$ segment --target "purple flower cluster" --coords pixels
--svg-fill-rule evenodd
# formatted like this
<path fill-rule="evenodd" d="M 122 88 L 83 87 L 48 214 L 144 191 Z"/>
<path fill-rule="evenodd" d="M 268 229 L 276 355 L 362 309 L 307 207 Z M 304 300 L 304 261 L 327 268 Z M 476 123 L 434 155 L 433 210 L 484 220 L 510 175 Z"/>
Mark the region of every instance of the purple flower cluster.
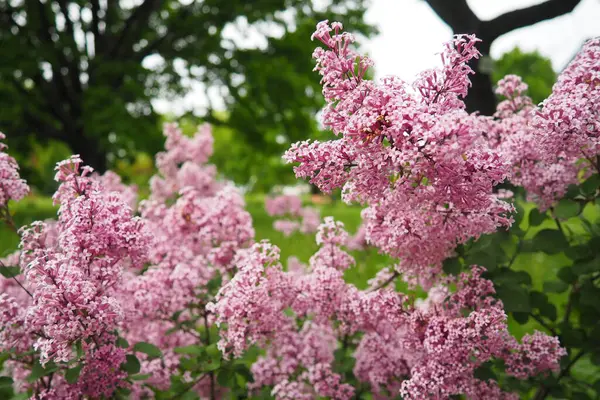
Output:
<path fill-rule="evenodd" d="M 510 174 L 510 165 L 493 151 L 484 137 L 486 118 L 466 113 L 462 100 L 470 84 L 468 62 L 480 55 L 474 45 L 479 41 L 474 36 L 458 36 L 446 46 L 442 54 L 443 67 L 423 72 L 412 85 L 389 76 L 378 83 L 365 79 L 365 72 L 372 64 L 370 60 L 355 53 L 350 47 L 354 39 L 350 34 L 341 33 L 341 25 L 337 23 L 330 26 L 326 21 L 319 24 L 314 36 L 326 46 L 314 52 L 327 105 L 323 115 L 324 124 L 341 138 L 326 142 L 303 142 L 294 144 L 284 157 L 289 162 L 299 163 L 294 169 L 298 177 L 308 178 L 325 193 L 340 187 L 346 202 L 355 201 L 369 205 L 363 214 L 367 241 L 381 250 L 402 260 L 397 269 L 408 277 L 426 286 L 432 284 L 440 271 L 442 261 L 451 255 L 456 245 L 511 224 L 512 206 L 495 195 L 491 189 Z"/>

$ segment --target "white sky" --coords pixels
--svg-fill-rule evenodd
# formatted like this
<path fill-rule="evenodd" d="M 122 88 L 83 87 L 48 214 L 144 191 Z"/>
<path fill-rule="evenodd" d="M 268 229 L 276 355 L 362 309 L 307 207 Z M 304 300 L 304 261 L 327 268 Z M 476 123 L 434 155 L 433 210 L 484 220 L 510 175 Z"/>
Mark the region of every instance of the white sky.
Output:
<path fill-rule="evenodd" d="M 439 61 L 438 55 L 443 43 L 450 39 L 451 31 L 437 16 L 423 0 L 371 0 L 372 4 L 366 15 L 367 21 L 379 27 L 380 34 L 365 43 L 363 49 L 374 59 L 376 76 L 395 75 L 410 81 L 422 70 L 436 65 Z M 572 13 L 528 27 L 513 31 L 499 38 L 493 43 L 491 51 L 493 58 L 497 58 L 517 45 L 526 51 L 538 50 L 541 54 L 551 59 L 554 69 L 560 71 L 579 49 L 585 39 L 600 35 L 600 0 L 582 0 Z M 469 4 L 479 18 L 484 20 L 491 19 L 505 12 L 543 2 L 542 0 L 467 0 Z M 192 84 L 193 90 L 183 99 L 168 101 L 157 99 L 153 103 L 158 112 L 179 114 L 186 109 L 199 107 L 203 108 L 206 104 L 206 94 L 200 84 Z M 211 93 L 210 97 L 216 107 L 220 104 L 218 93 Z M 347 30 L 352 29 L 345 23 Z"/>

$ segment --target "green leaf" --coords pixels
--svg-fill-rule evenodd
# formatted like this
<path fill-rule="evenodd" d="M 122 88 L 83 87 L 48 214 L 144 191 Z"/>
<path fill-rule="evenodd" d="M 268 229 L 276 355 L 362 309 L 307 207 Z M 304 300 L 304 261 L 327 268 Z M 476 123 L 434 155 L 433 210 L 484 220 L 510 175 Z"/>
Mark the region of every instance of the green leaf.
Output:
<path fill-rule="evenodd" d="M 548 217 L 546 212 L 543 213 L 538 210 L 540 209 L 535 208 L 530 211 L 529 216 L 529 222 L 530 226 L 537 226 L 544 222 L 544 220 Z"/>
<path fill-rule="evenodd" d="M 141 366 L 139 361 L 136 356 L 132 354 L 128 354 L 127 356 L 126 354 L 126 361 L 122 366 L 123 369 L 131 375 L 139 373 Z"/>
<path fill-rule="evenodd" d="M 589 307 L 584 305 L 579 310 L 580 314 L 579 317 L 580 325 L 585 328 L 594 327 L 600 319 L 600 313 L 598 309 L 594 307 Z M 600 339 L 600 332 L 597 337 Z M 596 336 L 591 336 L 594 337 Z"/>
<path fill-rule="evenodd" d="M 586 261 L 582 261 L 576 262 L 573 266 L 573 272 L 578 275 L 582 275 L 592 273 L 600 270 L 600 258 L 597 257 L 591 260 Z"/>
<path fill-rule="evenodd" d="M 573 347 L 580 348 L 584 343 L 585 336 L 582 330 L 572 328 L 572 327 L 567 325 L 563 325 L 561 330 L 560 337 L 561 344 L 567 347 Z"/>
<path fill-rule="evenodd" d="M 484 363 L 474 370 L 474 375 L 477 379 L 486 381 L 489 380 L 497 380 L 496 374 L 493 372 L 492 368 L 492 364 L 489 360 L 488 362 Z"/>
<path fill-rule="evenodd" d="M 461 264 L 457 258 L 450 258 L 443 261 L 443 270 L 446 274 L 453 275 L 458 275 L 461 271 Z"/>
<path fill-rule="evenodd" d="M 591 176 L 588 179 L 580 185 L 581 190 L 585 195 L 589 196 L 595 194 L 596 190 L 600 187 L 600 176 L 599 174 L 595 174 Z"/>
<path fill-rule="evenodd" d="M 530 286 L 532 282 L 531 277 L 526 271 L 515 271 L 511 269 L 507 268 L 502 268 L 496 271 L 493 279 L 495 284 L 498 284 L 502 286 L 507 285 L 517 285 L 522 284 Z"/>
<path fill-rule="evenodd" d="M 527 312 L 531 311 L 531 307 L 529 298 L 528 294 L 526 290 L 518 286 L 514 285 L 505 285 L 497 288 L 497 293 L 498 297 L 502 300 L 506 312 Z"/>
<path fill-rule="evenodd" d="M 77 340 L 74 345 L 75 349 L 75 352 L 78 359 L 82 358 L 84 354 L 83 346 L 81 340 Z"/>
<path fill-rule="evenodd" d="M 12 278 L 18 276 L 20 273 L 20 269 L 19 267 L 7 266 L 0 266 L 0 274 L 6 278 Z"/>
<path fill-rule="evenodd" d="M 211 359 L 220 359 L 222 358 L 222 354 L 218 347 L 216 343 L 215 343 L 206 347 L 206 352 Z"/>
<path fill-rule="evenodd" d="M 219 290 L 219 289 L 222 285 L 222 279 L 221 275 L 218 275 L 218 276 L 212 279 L 208 282 L 206 286 L 209 292 L 210 293 L 214 293 Z"/>
<path fill-rule="evenodd" d="M 242 364 L 239 364 L 235 366 L 235 373 L 243 377 L 246 381 L 247 382 L 253 382 L 254 380 L 253 376 L 249 369 L 246 365 Z"/>
<path fill-rule="evenodd" d="M 139 342 L 134 345 L 134 346 L 133 350 L 139 352 L 146 354 L 150 357 L 153 358 L 158 358 L 162 356 L 162 353 L 160 349 L 156 346 L 150 343 L 144 342 Z"/>
<path fill-rule="evenodd" d="M 554 213 L 556 217 L 562 219 L 566 219 L 577 216 L 581 212 L 581 207 L 579 203 L 575 201 L 567 199 L 561 199 L 554 209 Z"/>
<path fill-rule="evenodd" d="M 515 321 L 521 325 L 523 325 L 527 323 L 529 319 L 529 316 L 530 314 L 526 312 L 513 312 L 512 315 Z"/>
<path fill-rule="evenodd" d="M 574 283 L 577 279 L 577 276 L 573 271 L 571 267 L 564 267 L 559 270 L 557 274 L 558 278 L 565 282 L 570 284 Z"/>
<path fill-rule="evenodd" d="M 186 354 L 199 356 L 205 353 L 205 349 L 198 345 L 190 345 L 188 346 L 178 347 L 174 349 L 174 352 L 180 354 Z"/>
<path fill-rule="evenodd" d="M 539 308 L 540 314 L 545 317 L 552 321 L 556 321 L 557 317 L 558 317 L 557 313 L 557 309 L 555 305 L 551 303 L 548 302 L 543 306 Z"/>
<path fill-rule="evenodd" d="M 127 400 L 130 398 L 131 390 L 127 388 L 123 387 L 119 387 L 116 391 L 116 398 L 120 400 Z"/>
<path fill-rule="evenodd" d="M 234 375 L 233 371 L 229 369 L 222 369 L 218 372 L 217 377 L 217 381 L 219 385 L 224 387 L 228 387 Z"/>
<path fill-rule="evenodd" d="M 569 199 L 573 199 L 580 195 L 581 192 L 580 191 L 578 186 L 574 184 L 572 184 L 568 186 L 567 191 L 564 197 L 564 198 Z"/>
<path fill-rule="evenodd" d="M 514 201 L 513 204 L 515 208 L 515 212 L 512 214 L 514 219 L 513 227 L 518 229 L 525 216 L 525 211 L 523 207 L 520 203 L 521 202 Z"/>
<path fill-rule="evenodd" d="M 129 376 L 130 379 L 134 381 L 138 381 L 145 380 L 152 376 L 152 374 L 135 374 L 137 375 L 133 375 Z"/>
<path fill-rule="evenodd" d="M 13 379 L 11 377 L 1 376 L 0 377 L 0 389 L 3 388 L 12 387 L 13 383 Z"/>
<path fill-rule="evenodd" d="M 572 395 L 571 399 L 574 400 L 591 400 L 591 397 L 589 396 L 584 392 L 579 391 L 581 392 L 576 392 L 572 393 Z"/>
<path fill-rule="evenodd" d="M 593 385 L 593 389 L 598 393 L 600 393 L 600 379 L 599 379 L 595 381 Z"/>
<path fill-rule="evenodd" d="M 71 384 L 76 383 L 80 375 L 81 369 L 82 369 L 82 365 L 78 365 L 73 368 L 68 369 L 65 374 L 65 378 L 67 382 Z"/>
<path fill-rule="evenodd" d="M 477 251 L 475 252 L 469 252 L 466 258 L 465 263 L 468 265 L 477 265 L 484 266 L 489 271 L 495 270 L 497 266 L 497 257 L 493 252 Z"/>
<path fill-rule="evenodd" d="M 600 311 L 600 301 L 597 300 L 600 299 L 600 288 L 596 287 L 592 282 L 588 281 L 581 287 L 580 292 L 580 300 L 581 304 L 593 307 Z"/>
<path fill-rule="evenodd" d="M 32 383 L 42 377 L 49 375 L 49 374 L 58 370 L 58 366 L 54 362 L 50 361 L 43 368 L 39 362 L 37 362 L 34 364 L 31 372 L 27 379 L 28 382 Z"/>
<path fill-rule="evenodd" d="M 473 244 L 470 250 L 473 251 L 482 251 L 488 249 L 494 242 L 494 235 L 484 235 L 477 239 Z"/>
<path fill-rule="evenodd" d="M 569 247 L 568 243 L 562 232 L 558 230 L 549 229 L 545 229 L 538 232 L 534 238 L 534 247 L 536 251 L 540 251 L 544 252 L 548 254 L 555 254 L 565 250 Z"/>
<path fill-rule="evenodd" d="M 214 371 L 219 369 L 221 365 L 221 361 L 219 360 L 212 360 L 210 359 L 203 362 L 202 363 L 202 370 L 207 372 Z"/>
<path fill-rule="evenodd" d="M 588 259 L 594 255 L 593 250 L 590 245 L 585 244 L 583 245 L 579 245 L 571 246 L 565 250 L 565 255 L 572 260 L 579 260 Z"/>
<path fill-rule="evenodd" d="M 538 308 L 548 303 L 548 298 L 545 294 L 538 291 L 531 291 L 530 294 L 530 298 L 532 306 Z"/>
<path fill-rule="evenodd" d="M 565 292 L 568 288 L 570 286 L 566 283 L 561 281 L 546 281 L 548 282 L 544 282 L 543 286 L 545 292 L 556 293 L 561 293 Z"/>
<path fill-rule="evenodd" d="M 181 368 L 185 371 L 193 371 L 198 369 L 198 360 L 196 357 L 190 358 L 186 357 L 182 357 L 180 360 L 180 368 Z"/>
<path fill-rule="evenodd" d="M 202 366 L 203 371 L 213 371 L 219 369 L 221 365 L 222 355 L 221 351 L 218 349 L 217 344 L 212 344 L 204 348 L 206 352 L 207 357 L 203 359 Z"/>
<path fill-rule="evenodd" d="M 117 346 L 121 348 L 129 348 L 129 344 L 127 340 L 119 336 L 116 342 Z"/>

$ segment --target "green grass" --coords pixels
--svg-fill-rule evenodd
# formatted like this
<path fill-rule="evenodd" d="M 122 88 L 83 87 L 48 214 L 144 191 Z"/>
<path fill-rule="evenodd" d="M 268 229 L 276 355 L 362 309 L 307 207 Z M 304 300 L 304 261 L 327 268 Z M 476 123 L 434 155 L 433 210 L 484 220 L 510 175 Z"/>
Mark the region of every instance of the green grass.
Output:
<path fill-rule="evenodd" d="M 18 202 L 10 202 L 9 206 L 11 214 L 17 227 L 21 227 L 29 224 L 34 221 L 43 220 L 51 218 L 56 218 L 57 207 L 53 206 L 51 198 L 43 197 L 29 196 Z M 0 221 L 0 257 L 4 257 L 17 249 L 19 242 L 19 236 L 5 224 Z"/>
<path fill-rule="evenodd" d="M 273 229 L 273 223 L 275 219 L 267 214 L 264 207 L 264 196 L 247 197 L 247 210 L 251 213 L 256 233 L 256 241 L 267 239 L 280 248 L 282 264 L 286 264 L 288 257 L 294 256 L 304 263 L 308 263 L 309 259 L 318 249 L 314 234 L 304 235 L 306 234 L 295 233 L 288 237 Z M 347 270 L 345 274 L 346 281 L 353 284 L 362 289 L 367 288 L 367 281 L 374 276 L 382 267 L 391 265 L 393 261 L 388 257 L 377 253 L 374 248 L 364 252 L 353 252 L 356 262 L 356 266 Z M 321 217 L 332 216 L 337 220 L 343 222 L 347 231 L 353 236 L 361 222 L 361 208 L 356 206 L 349 206 L 339 201 L 331 204 L 317 206 L 321 212 Z"/>

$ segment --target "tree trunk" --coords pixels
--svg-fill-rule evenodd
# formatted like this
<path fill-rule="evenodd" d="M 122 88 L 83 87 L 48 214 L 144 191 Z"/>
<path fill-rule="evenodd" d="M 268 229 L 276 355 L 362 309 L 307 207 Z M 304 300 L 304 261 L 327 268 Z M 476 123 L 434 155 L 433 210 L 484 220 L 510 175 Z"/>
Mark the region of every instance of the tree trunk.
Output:
<path fill-rule="evenodd" d="M 482 43 L 479 50 L 482 54 L 481 58 L 472 62 L 470 66 L 475 73 L 469 77 L 472 84 L 465 99 L 466 108 L 468 112 L 472 112 L 479 111 L 480 114 L 489 116 L 493 115 L 496 110 L 497 99 L 493 89 L 495 83 L 493 81 L 489 70 L 479 69 L 483 60 L 490 60 L 489 49 L 489 44 Z"/>
<path fill-rule="evenodd" d="M 97 140 L 90 139 L 84 136 L 83 130 L 78 130 L 75 136 L 70 138 L 69 142 L 68 142 L 74 154 L 79 154 L 84 164 L 93 167 L 96 172 L 102 173 L 106 171 L 107 167 L 107 161 L 105 152 L 100 147 L 100 145 Z"/>
<path fill-rule="evenodd" d="M 491 115 L 495 112 L 496 100 L 489 70 L 479 70 L 481 60 L 489 58 L 491 44 L 499 37 L 509 32 L 569 13 L 579 4 L 581 0 L 547 0 L 542 3 L 508 12 L 491 20 L 481 21 L 469 7 L 467 0 L 425 0 L 432 9 L 452 30 L 454 34 L 469 34 L 473 33 L 482 40 L 479 49 L 483 58 L 472 62 L 471 67 L 476 74 L 471 76 L 472 87 L 465 100 L 466 106 L 469 112 L 479 111 L 482 115 Z"/>

